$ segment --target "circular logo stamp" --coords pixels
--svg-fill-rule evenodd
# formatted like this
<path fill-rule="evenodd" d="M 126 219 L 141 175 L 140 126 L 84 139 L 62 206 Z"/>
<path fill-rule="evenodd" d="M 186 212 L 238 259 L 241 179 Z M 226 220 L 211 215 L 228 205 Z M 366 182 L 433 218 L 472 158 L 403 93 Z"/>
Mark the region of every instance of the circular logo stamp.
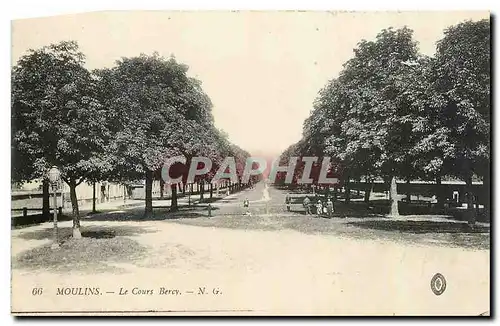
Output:
<path fill-rule="evenodd" d="M 439 273 L 436 273 L 432 278 L 430 283 L 431 287 L 431 289 L 435 295 L 440 295 L 445 291 L 446 287 L 446 281 L 443 275 Z"/>

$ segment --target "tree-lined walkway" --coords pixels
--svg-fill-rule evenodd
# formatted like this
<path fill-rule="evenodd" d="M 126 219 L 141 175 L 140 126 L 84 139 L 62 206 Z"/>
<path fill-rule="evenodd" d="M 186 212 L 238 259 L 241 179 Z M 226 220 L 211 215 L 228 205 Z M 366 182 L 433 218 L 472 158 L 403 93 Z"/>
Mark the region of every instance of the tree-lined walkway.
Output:
<path fill-rule="evenodd" d="M 297 314 L 372 314 L 402 315 L 415 314 L 463 314 L 477 315 L 489 309 L 489 269 L 489 250 L 465 250 L 461 247 L 451 248 L 434 235 L 418 234 L 414 239 L 434 239 L 435 243 L 393 241 L 401 236 L 398 230 L 392 239 L 382 237 L 382 231 L 361 229 L 357 237 L 321 229 L 321 225 L 332 225 L 333 220 L 321 219 L 302 216 L 274 218 L 275 221 L 295 222 L 296 228 L 283 228 L 283 224 L 268 224 L 266 229 L 251 229 L 250 225 L 261 225 L 258 216 L 236 216 L 228 219 L 236 223 L 252 222 L 241 230 L 216 227 L 198 227 L 180 224 L 180 220 L 129 222 L 85 221 L 81 240 L 71 240 L 58 251 L 39 249 L 30 255 L 24 251 L 50 245 L 51 229 L 44 225 L 13 231 L 12 253 L 13 257 L 12 281 L 15 286 L 12 299 L 14 307 L 30 310 L 34 302 L 38 311 L 56 307 L 70 311 L 77 308 L 84 299 L 87 309 L 134 310 L 164 310 L 166 305 L 171 309 L 204 309 L 207 305 L 215 309 L 251 309 L 254 313 L 279 312 Z M 157 290 L 161 286 L 181 289 L 183 295 L 176 297 L 160 297 L 156 300 L 145 300 L 140 296 L 113 296 L 113 300 L 106 294 L 91 298 L 79 297 L 51 296 L 51 300 L 25 300 L 32 288 L 42 284 L 53 284 L 61 287 L 88 284 L 106 291 L 118 291 L 120 287 L 131 289 L 138 286 Z M 215 300 L 208 298 L 194 300 L 185 292 L 199 286 L 219 287 L 225 295 Z M 447 278 L 448 288 L 442 296 L 434 296 L 429 287 L 430 279 L 438 271 Z M 61 222 L 61 231 L 68 237 L 71 232 L 71 222 Z M 224 222 L 223 218 L 209 219 L 185 219 L 192 221 Z M 82 247 L 75 247 L 80 242 Z"/>

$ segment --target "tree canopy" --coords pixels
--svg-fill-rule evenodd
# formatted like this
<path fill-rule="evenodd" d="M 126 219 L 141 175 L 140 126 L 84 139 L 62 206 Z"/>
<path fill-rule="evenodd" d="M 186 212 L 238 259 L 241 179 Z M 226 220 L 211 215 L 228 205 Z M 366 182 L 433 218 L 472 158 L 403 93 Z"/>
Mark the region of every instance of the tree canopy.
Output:
<path fill-rule="evenodd" d="M 473 174 L 489 180 L 490 140 L 490 28 L 488 19 L 476 22 L 468 21 L 450 27 L 444 31 L 444 37 L 438 42 L 435 57 L 425 57 L 418 52 L 418 45 L 413 39 L 413 31 L 406 27 L 398 29 L 389 28 L 381 31 L 374 40 L 362 40 L 354 50 L 354 56 L 345 63 L 338 77 L 329 81 L 319 93 L 310 115 L 304 122 L 303 137 L 301 141 L 283 153 L 282 157 L 290 156 L 291 151 L 297 156 L 329 156 L 341 165 L 342 177 L 345 183 L 352 179 L 364 179 L 382 178 L 395 184 L 395 178 L 437 180 L 444 176 L 459 177 L 470 185 Z M 393 203 L 391 214 L 397 215 L 397 192 L 391 188 Z"/>
<path fill-rule="evenodd" d="M 12 69 L 12 143 L 13 165 L 12 182 L 21 182 L 45 177 L 48 169 L 55 165 L 61 170 L 63 180 L 69 185 L 74 217 L 74 237 L 80 237 L 80 225 L 76 187 L 83 182 L 145 180 L 146 214 L 152 214 L 152 181 L 161 176 L 159 172 L 166 159 L 180 155 L 186 157 L 188 165 L 194 156 L 207 156 L 219 165 L 223 157 L 233 155 L 241 161 L 250 155 L 229 142 L 226 135 L 215 127 L 210 98 L 203 91 L 201 82 L 188 76 L 188 66 L 178 62 L 172 57 L 167 59 L 155 54 L 119 59 L 114 66 L 90 71 L 85 68 L 85 57 L 74 41 L 65 41 L 32 50 L 21 58 Z M 187 173 L 185 166 L 177 168 L 182 175 Z M 172 198 L 172 210 L 176 209 L 176 198 Z M 177 185 L 172 185 L 172 190 L 177 189 Z"/>

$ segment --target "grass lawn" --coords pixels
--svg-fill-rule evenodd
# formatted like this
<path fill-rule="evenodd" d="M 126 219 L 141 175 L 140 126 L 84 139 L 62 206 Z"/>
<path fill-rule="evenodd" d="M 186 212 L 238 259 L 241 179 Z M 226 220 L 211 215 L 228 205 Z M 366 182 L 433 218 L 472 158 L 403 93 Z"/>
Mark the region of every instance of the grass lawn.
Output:
<path fill-rule="evenodd" d="M 43 269 L 59 272 L 77 270 L 90 272 L 103 271 L 120 271 L 111 263 L 128 262 L 142 258 L 148 249 L 137 242 L 131 236 L 142 233 L 150 232 L 138 226 L 100 226 L 82 226 L 82 238 L 77 240 L 71 237 L 71 227 L 59 228 L 60 240 L 60 249 L 50 249 L 50 243 L 22 252 L 12 259 L 12 268 Z M 42 230 L 22 233 L 19 237 L 28 240 L 43 240 L 52 238 L 52 228 L 48 227 Z"/>
<path fill-rule="evenodd" d="M 50 249 L 50 245 L 46 245 L 26 251 L 18 256 L 13 263 L 13 268 L 48 269 L 55 271 L 86 270 L 90 272 L 101 271 L 109 271 L 115 268 L 106 263 L 113 262 L 126 262 L 138 257 L 147 250 L 135 241 L 124 237 L 118 237 L 111 239 L 101 239 L 85 238 L 78 240 L 69 239 L 61 244 L 60 248 L 55 250 Z"/>

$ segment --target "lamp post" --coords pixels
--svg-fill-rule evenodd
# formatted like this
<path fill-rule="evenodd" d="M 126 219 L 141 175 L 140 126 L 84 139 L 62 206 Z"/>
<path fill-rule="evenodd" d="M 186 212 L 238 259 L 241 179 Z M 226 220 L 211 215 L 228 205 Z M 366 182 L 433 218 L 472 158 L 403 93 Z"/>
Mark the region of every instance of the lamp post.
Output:
<path fill-rule="evenodd" d="M 58 238 L 57 215 L 57 195 L 56 197 L 57 186 L 60 179 L 60 173 L 59 169 L 55 166 L 53 166 L 48 172 L 48 174 L 49 180 L 52 186 L 53 192 L 53 210 L 54 208 L 53 215 L 53 221 L 54 225 L 53 232 L 53 243 L 51 246 L 52 249 L 56 249 L 59 248 Z"/>

